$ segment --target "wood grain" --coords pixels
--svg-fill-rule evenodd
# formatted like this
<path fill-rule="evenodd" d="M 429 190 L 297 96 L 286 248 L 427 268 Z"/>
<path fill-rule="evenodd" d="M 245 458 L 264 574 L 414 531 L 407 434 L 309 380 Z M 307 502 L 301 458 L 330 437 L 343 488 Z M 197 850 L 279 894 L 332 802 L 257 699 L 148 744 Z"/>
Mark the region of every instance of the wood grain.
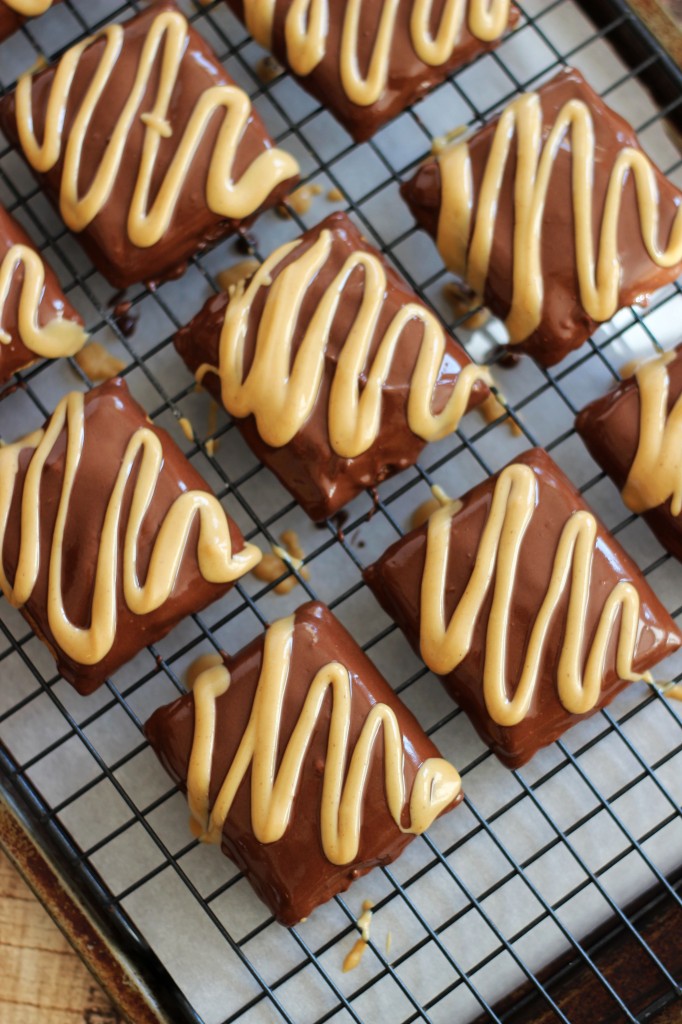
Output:
<path fill-rule="evenodd" d="M 682 66 L 682 0 L 628 0 L 629 4 L 674 59 L 678 65 Z"/>
<path fill-rule="evenodd" d="M 122 1019 L 96 984 L 91 975 L 4 855 L 0 851 L 0 1024 L 75 1024 L 122 1024 Z"/>

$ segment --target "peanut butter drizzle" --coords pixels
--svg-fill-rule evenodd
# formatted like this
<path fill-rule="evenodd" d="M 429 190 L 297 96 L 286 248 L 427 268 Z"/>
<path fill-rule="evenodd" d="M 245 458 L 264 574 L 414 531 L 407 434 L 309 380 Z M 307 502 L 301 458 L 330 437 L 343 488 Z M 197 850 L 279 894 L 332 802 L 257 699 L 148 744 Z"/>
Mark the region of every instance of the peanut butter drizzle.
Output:
<path fill-rule="evenodd" d="M 410 37 L 415 53 L 426 65 L 437 67 L 447 62 L 460 42 L 466 19 L 470 34 L 483 42 L 493 42 L 501 37 L 509 23 L 511 0 L 447 0 L 434 36 L 431 31 L 433 20 L 433 0 L 414 0 L 410 22 Z M 380 4 L 380 18 L 366 77 L 360 69 L 359 60 L 361 11 L 364 0 L 346 0 L 341 33 L 341 46 L 339 71 L 342 86 L 347 98 L 359 106 L 370 106 L 378 101 L 387 87 L 400 0 L 383 0 Z M 326 56 L 329 33 L 330 7 L 329 0 L 294 0 L 286 14 L 284 28 L 288 64 L 297 75 L 305 76 L 313 72 Z M 272 45 L 276 0 L 244 0 L 244 15 L 248 30 L 260 44 L 269 49 Z"/>
<path fill-rule="evenodd" d="M 55 0 L 4 0 L 6 6 L 25 17 L 35 17 L 47 11 L 52 5 Z"/>
<path fill-rule="evenodd" d="M 64 535 L 68 526 L 70 501 L 83 450 L 85 428 L 84 401 L 81 393 L 72 393 L 61 400 L 46 428 L 0 450 L 0 553 L 3 548 L 19 467 L 20 454 L 27 449 L 34 449 L 24 480 L 21 504 L 21 540 L 14 585 L 10 584 L 0 561 L 0 585 L 8 601 L 17 608 L 28 602 L 38 580 L 42 559 L 40 531 L 40 492 L 43 473 L 50 455 L 66 429 L 62 488 L 48 561 L 48 622 L 55 641 L 66 656 L 83 665 L 93 665 L 104 659 L 114 644 L 117 626 L 117 578 L 119 571 L 119 532 L 122 508 L 132 468 L 139 461 L 123 548 L 123 589 L 126 606 L 136 615 L 146 615 L 158 609 L 171 596 L 195 516 L 201 520 L 196 556 L 201 574 L 208 582 L 222 583 L 236 579 L 251 569 L 260 557 L 260 551 L 250 544 L 234 555 L 225 511 L 214 496 L 204 491 L 186 491 L 176 499 L 160 526 L 153 548 L 144 585 L 139 584 L 137 569 L 138 543 L 163 464 L 163 451 L 159 438 L 148 428 L 139 428 L 130 439 L 106 509 L 94 579 L 90 627 L 83 628 L 73 625 L 67 617 L 62 591 Z"/>
<path fill-rule="evenodd" d="M 667 248 L 659 248 L 659 193 L 654 167 L 643 152 L 626 146 L 616 156 L 608 187 L 596 255 L 594 242 L 593 179 L 596 140 L 592 114 L 586 102 L 572 99 L 561 108 L 546 141 L 542 144 L 543 118 L 539 94 L 529 92 L 510 103 L 502 114 L 494 135 L 476 205 L 473 189 L 473 174 L 468 141 L 454 146 L 439 156 L 442 188 L 437 244 L 445 263 L 482 298 L 485 291 L 504 176 L 516 136 L 518 153 L 514 189 L 513 287 L 511 306 L 506 322 L 512 344 L 528 338 L 541 322 L 545 287 L 541 258 L 544 211 L 555 161 L 570 136 L 572 160 L 572 198 L 575 227 L 576 266 L 581 304 L 589 316 L 598 323 L 609 320 L 618 309 L 621 272 L 618 235 L 624 184 L 631 176 L 636 187 L 642 237 L 652 263 L 666 269 L 682 261 L 682 208 L 677 212 Z"/>
<path fill-rule="evenodd" d="M 411 383 L 407 413 L 409 428 L 425 441 L 436 441 L 454 432 L 466 410 L 475 383 L 492 380 L 487 369 L 469 363 L 461 370 L 444 410 L 434 415 L 431 404 L 446 345 L 445 334 L 436 316 L 423 306 L 412 302 L 399 309 L 383 336 L 361 392 L 360 385 L 387 290 L 386 273 L 379 259 L 365 250 L 352 253 L 325 292 L 311 318 L 295 357 L 293 351 L 301 306 L 311 286 L 329 258 L 333 241 L 331 231 L 323 230 L 314 245 L 301 254 L 272 281 L 274 270 L 300 246 L 300 241 L 289 243 L 274 252 L 233 296 L 226 308 L 219 349 L 219 368 L 204 363 L 195 374 L 200 383 L 208 371 L 220 376 L 222 402 L 231 415 L 241 418 L 254 415 L 261 439 L 275 448 L 288 444 L 305 424 L 315 408 L 325 368 L 325 356 L 335 316 L 349 279 L 359 267 L 364 274 L 364 292 L 361 305 L 336 364 L 329 397 L 328 428 L 332 450 L 341 457 L 354 458 L 371 448 L 380 431 L 383 389 L 405 327 L 415 319 L 423 324 L 423 337 Z M 254 356 L 248 374 L 244 377 L 244 355 L 251 310 L 260 288 L 269 288 L 259 326 Z"/>
<path fill-rule="evenodd" d="M 11 334 L 2 327 L 5 306 L 15 277 L 22 272 L 21 289 L 18 308 L 18 338 L 33 354 L 46 358 L 53 358 L 71 356 L 80 350 L 89 337 L 79 323 L 57 316 L 41 327 L 38 321 L 39 309 L 45 286 L 45 268 L 40 255 L 28 246 L 17 244 L 9 249 L 0 264 L 0 344 L 10 344 L 13 340 Z"/>
<path fill-rule="evenodd" d="M 395 711 L 380 702 L 371 707 L 352 752 L 348 740 L 351 717 L 351 682 L 348 670 L 337 661 L 320 668 L 310 685 L 301 714 L 289 738 L 277 769 L 278 755 L 282 745 L 281 720 L 291 664 L 294 616 L 276 621 L 266 632 L 261 671 L 249 721 L 213 806 L 209 809 L 209 792 L 216 726 L 216 700 L 230 687 L 229 671 L 222 665 L 202 673 L 194 682 L 195 728 L 187 781 L 188 798 L 193 832 L 207 842 L 218 843 L 236 793 L 251 767 L 251 819 L 254 838 L 263 843 L 278 842 L 287 830 L 308 751 L 328 689 L 333 693 L 320 816 L 321 840 L 325 856 L 332 864 L 345 865 L 357 857 L 362 823 L 362 805 L 378 735 L 383 728 L 385 793 L 388 808 L 398 829 L 404 833 L 421 834 L 457 796 L 461 786 L 459 775 L 450 763 L 440 758 L 429 758 L 419 768 L 409 797 L 410 827 L 404 828 L 401 821 L 406 799 L 403 740 Z"/>
<path fill-rule="evenodd" d="M 582 665 L 593 556 L 597 531 L 595 516 L 585 511 L 574 512 L 563 528 L 555 556 L 550 583 L 531 630 L 520 679 L 510 700 L 507 673 L 507 650 L 520 550 L 536 506 L 536 479 L 531 467 L 515 463 L 500 474 L 469 582 L 447 625 L 444 608 L 453 509 L 445 507 L 429 518 L 426 559 L 421 592 L 421 653 L 427 665 L 438 675 L 453 672 L 471 651 L 474 630 L 491 585 L 494 595 L 486 630 L 483 672 L 484 699 L 489 716 L 499 725 L 507 727 L 519 724 L 529 712 L 538 685 L 547 639 L 559 604 L 568 586 L 568 606 L 556 681 L 559 698 L 565 709 L 574 714 L 585 714 L 597 705 L 601 691 L 605 657 L 619 612 L 620 616 L 615 667 L 621 680 L 651 682 L 649 674 L 637 675 L 632 667 L 638 636 L 640 600 L 635 585 L 621 580 L 606 597 L 583 673 Z"/>
<path fill-rule="evenodd" d="M 669 414 L 668 409 L 670 383 L 667 366 L 675 357 L 674 352 L 669 352 L 639 365 L 635 373 L 640 399 L 640 427 L 637 451 L 622 492 L 623 502 L 634 512 L 641 513 L 659 506 L 671 499 L 672 516 L 679 516 L 682 511 L 682 396 L 677 400 Z"/>
<path fill-rule="evenodd" d="M 43 142 L 39 143 L 34 132 L 31 73 L 21 76 L 16 89 L 16 114 L 18 134 L 26 158 L 38 173 L 48 173 L 63 156 L 63 168 L 60 187 L 60 210 L 65 223 L 76 233 L 85 229 L 107 204 L 116 180 L 122 172 L 128 135 L 136 119 L 143 120 L 145 131 L 133 195 L 127 215 L 127 233 L 131 243 L 144 248 L 157 244 L 166 232 L 206 130 L 218 110 L 225 112 L 209 165 L 205 199 L 212 212 L 223 218 L 243 219 L 259 208 L 277 185 L 298 173 L 298 165 L 291 155 L 274 148 L 260 153 L 236 182 L 233 178 L 234 162 L 252 110 L 248 96 L 236 86 L 218 85 L 203 91 L 176 146 L 172 161 L 158 189 L 152 189 L 161 141 L 173 135 L 173 127 L 167 119 L 187 45 L 189 24 L 180 12 L 164 11 L 154 19 L 144 42 L 136 70 L 131 75 L 130 92 L 85 194 L 78 194 L 84 145 L 93 124 L 97 105 L 103 98 L 124 44 L 124 26 L 112 25 L 65 52 L 56 68 L 47 107 Z M 69 134 L 65 137 L 64 124 L 76 72 L 83 53 L 96 39 L 105 41 L 101 58 L 81 101 Z M 158 74 L 152 110 L 140 110 L 148 90 Z M 150 191 L 157 194 L 150 207 Z"/>

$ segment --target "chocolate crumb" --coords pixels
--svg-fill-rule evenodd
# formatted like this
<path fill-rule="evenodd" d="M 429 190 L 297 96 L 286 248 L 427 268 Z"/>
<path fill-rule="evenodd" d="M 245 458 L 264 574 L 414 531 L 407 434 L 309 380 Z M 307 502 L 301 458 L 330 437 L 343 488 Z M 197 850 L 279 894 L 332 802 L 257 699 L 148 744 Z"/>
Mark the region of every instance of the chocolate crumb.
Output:
<path fill-rule="evenodd" d="M 505 351 L 501 357 L 497 361 L 499 366 L 510 369 L 516 367 L 521 360 L 521 355 L 511 351 Z"/>
<path fill-rule="evenodd" d="M 255 235 L 241 230 L 238 234 L 235 240 L 235 247 L 240 254 L 250 256 L 256 251 L 258 243 Z"/>
<path fill-rule="evenodd" d="M 128 338 L 132 336 L 136 329 L 139 318 L 139 314 L 131 314 L 132 305 L 132 301 L 119 301 L 113 308 L 113 317 L 118 329 L 124 337 Z"/>

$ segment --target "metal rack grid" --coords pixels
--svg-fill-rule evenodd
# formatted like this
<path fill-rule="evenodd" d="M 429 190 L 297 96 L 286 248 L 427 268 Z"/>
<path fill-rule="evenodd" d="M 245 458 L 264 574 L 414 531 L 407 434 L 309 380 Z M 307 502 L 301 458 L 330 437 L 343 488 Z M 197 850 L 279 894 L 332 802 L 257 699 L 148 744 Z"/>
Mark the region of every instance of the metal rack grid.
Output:
<path fill-rule="evenodd" d="M 296 505 L 247 451 L 227 417 L 206 423 L 206 405 L 171 349 L 170 337 L 215 285 L 214 272 L 241 257 L 232 242 L 195 261 L 182 282 L 129 293 L 138 330 L 129 338 L 112 308 L 110 291 L 91 268 L 14 154 L 0 145 L 0 200 L 25 223 L 57 269 L 68 294 L 87 317 L 89 330 L 125 360 L 128 383 L 155 421 L 171 430 L 248 535 L 266 546 L 293 523 L 303 535 L 310 572 L 288 598 L 274 597 L 274 586 L 248 581 L 125 668 L 96 695 L 84 701 L 71 693 L 19 615 L 3 603 L 0 625 L 0 783 L 43 840 L 58 848 L 62 863 L 84 898 L 114 924 L 114 942 L 129 949 L 173 1021 L 335 1021 L 507 1019 L 514 1011 L 507 993 L 528 1010 L 534 997 L 551 1020 L 588 1020 L 563 999 L 565 972 L 581 965 L 614 1020 L 637 1020 L 681 993 L 679 951 L 649 940 L 639 904 L 653 887 L 669 909 L 678 947 L 682 917 L 679 893 L 682 741 L 679 709 L 639 686 L 514 774 L 500 767 L 372 602 L 359 571 L 404 529 L 407 517 L 437 481 L 455 495 L 497 469 L 521 448 L 542 443 L 571 475 L 639 563 L 676 616 L 682 612 L 674 587 L 680 573 L 634 516 L 626 516 L 610 486 L 582 451 L 571 426 L 576 410 L 608 386 L 628 356 L 672 344 L 682 301 L 679 286 L 664 290 L 648 310 L 626 310 L 555 370 L 502 366 L 498 324 L 464 337 L 477 358 L 492 358 L 508 402 L 506 414 L 490 425 L 470 416 L 457 436 L 426 450 L 420 465 L 352 503 L 347 519 L 327 522 L 319 533 L 302 519 Z M 182 800 L 155 766 L 139 730 L 148 711 L 179 693 L 186 663 L 210 647 L 238 649 L 272 618 L 287 613 L 309 595 L 324 598 L 384 671 L 464 777 L 466 804 L 413 844 L 396 865 L 380 870 L 289 933 L 272 922 L 229 865 L 188 839 Z M 253 70 L 260 52 L 220 3 L 182 3 L 238 82 L 247 88 L 277 141 L 296 152 L 309 179 L 339 189 L 352 216 L 407 277 L 452 322 L 440 290 L 445 276 L 429 241 L 413 227 L 396 194 L 398 183 L 430 148 L 432 137 L 456 123 L 480 124 L 515 92 L 533 86 L 565 63 L 584 64 L 594 85 L 633 121 L 652 151 L 668 155 L 666 171 L 679 179 L 681 162 L 660 130 L 660 115 L 632 79 L 662 69 L 678 92 L 663 110 L 667 116 L 682 111 L 682 78 L 652 45 L 634 70 L 619 63 L 607 44 L 632 23 L 625 4 L 614 0 L 595 31 L 572 0 L 525 0 L 521 25 L 499 50 L 477 61 L 359 148 L 286 77 L 263 87 Z M 142 5 L 69 0 L 0 49 L 0 90 L 10 88 L 17 70 Z M 0 403 L 0 430 L 8 438 L 39 423 L 66 389 L 90 384 L 75 363 L 63 361 L 26 370 Z M 636 949 L 639 966 L 660 981 L 650 992 L 602 968 L 598 927 L 604 923 Z M 259 256 L 332 210 L 320 198 L 304 216 L 259 220 L 253 238 Z M 369 894 L 375 901 L 374 939 L 359 971 L 342 977 L 339 966 L 353 938 L 358 901 Z M 188 975 L 202 968 L 185 948 L 185 963 L 167 933 L 181 922 L 205 961 L 205 1005 Z M 196 443 L 186 442 L 176 427 L 180 414 L 201 425 Z M 509 418 L 522 434 L 511 437 Z"/>

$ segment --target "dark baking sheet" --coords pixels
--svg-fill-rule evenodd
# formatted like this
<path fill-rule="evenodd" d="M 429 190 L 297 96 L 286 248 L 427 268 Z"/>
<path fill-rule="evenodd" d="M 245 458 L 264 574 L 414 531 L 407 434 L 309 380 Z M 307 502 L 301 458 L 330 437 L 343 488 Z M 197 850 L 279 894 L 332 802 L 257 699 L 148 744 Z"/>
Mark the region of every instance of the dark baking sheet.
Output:
<path fill-rule="evenodd" d="M 89 704 L 73 699 L 19 616 L 1 605 L 0 784 L 11 813 L 46 856 L 47 870 L 8 832 L 5 841 L 77 943 L 90 948 L 93 938 L 82 923 L 68 929 L 63 908 L 78 899 L 102 946 L 98 969 L 135 1021 L 143 1019 L 123 978 L 138 976 L 150 1018 L 186 1021 L 444 1020 L 486 1019 L 596 1021 L 648 1019 L 680 995 L 680 791 L 682 740 L 678 711 L 642 687 L 520 773 L 508 774 L 473 739 L 461 715 L 446 702 L 362 589 L 358 569 L 391 540 L 436 481 L 454 494 L 506 460 L 509 450 L 543 442 L 622 537 L 673 611 L 678 612 L 680 574 L 632 517 L 626 517 L 608 485 L 585 460 L 571 429 L 572 412 L 606 385 L 626 358 L 678 340 L 682 296 L 671 288 L 648 310 L 622 315 L 574 357 L 547 375 L 529 366 L 498 375 L 524 436 L 514 441 L 504 423 L 468 422 L 458 439 L 430 449 L 418 469 L 381 488 L 376 511 L 369 496 L 353 504 L 341 535 L 336 521 L 317 532 L 300 526 L 312 576 L 287 599 L 274 597 L 269 587 L 244 585 L 234 597 L 134 663 Z M 206 648 L 210 631 L 229 649 L 240 647 L 267 619 L 289 612 L 308 592 L 325 598 L 384 669 L 462 770 L 468 804 L 402 860 L 289 934 L 270 921 L 229 869 L 209 864 L 187 835 L 182 801 L 167 784 L 147 793 L 142 781 L 153 772 L 138 728 L 144 713 L 176 692 L 186 662 Z M 678 155 L 661 129 L 661 109 L 674 121 L 682 108 L 682 76 L 623 2 L 583 3 L 595 23 L 591 28 L 570 0 L 522 2 L 526 20 L 514 43 L 485 58 L 357 151 L 290 82 L 261 86 L 253 72 L 259 54 L 219 4 L 186 4 L 235 77 L 251 91 L 275 134 L 296 151 L 313 180 L 340 187 L 354 216 L 424 294 L 447 314 L 440 292 L 444 276 L 425 236 L 414 232 L 396 195 L 396 182 L 429 147 L 429 138 L 460 120 L 475 124 L 517 89 L 533 85 L 566 61 L 576 63 L 642 131 L 645 144 L 679 180 Z M 183 445 L 255 539 L 266 543 L 297 519 L 296 508 L 240 447 L 226 417 L 207 422 L 205 396 L 197 396 L 168 344 L 174 324 L 183 321 L 188 287 L 205 290 L 214 271 L 241 258 L 230 244 L 194 265 L 185 282 L 150 294 L 132 291 L 140 324 L 132 339 L 122 334 L 108 303 L 110 295 L 4 145 L 0 150 L 0 197 L 45 245 L 77 301 L 89 315 L 89 327 L 122 355 L 133 391 L 164 426 L 189 414 L 200 441 Z M 0 50 L 0 89 L 43 48 L 51 55 L 79 35 L 140 5 L 66 0 L 60 12 L 31 26 Z M 204 917 L 208 951 L 225 968 L 215 998 L 201 1003 L 179 958 L 155 925 L 176 901 Z M 39 366 L 22 375 L 22 387 L 0 404 L 0 431 L 14 437 L 16 420 L 38 422 L 56 394 L 79 383 L 74 368 Z M 354 917 L 368 894 L 377 904 L 372 950 L 356 974 L 340 977 L 340 964 L 354 938 Z M 273 215 L 255 234 L 265 251 L 333 209 L 320 197 L 305 216 L 279 223 Z M 495 327 L 467 338 L 475 354 L 488 354 L 496 341 Z M 52 777 L 79 771 L 82 779 L 59 793 Z M 656 98 L 656 109 L 631 83 L 635 72 Z M 566 891 L 552 892 L 552 878 L 577 872 Z M 124 878 L 115 873 L 134 859 L 138 870 Z M 215 434 L 221 447 L 211 456 L 205 442 Z M 576 805 L 570 818 L 563 809 L 573 791 Z M 629 67 L 610 56 L 617 45 Z M 539 955 L 546 928 L 548 956 Z"/>

